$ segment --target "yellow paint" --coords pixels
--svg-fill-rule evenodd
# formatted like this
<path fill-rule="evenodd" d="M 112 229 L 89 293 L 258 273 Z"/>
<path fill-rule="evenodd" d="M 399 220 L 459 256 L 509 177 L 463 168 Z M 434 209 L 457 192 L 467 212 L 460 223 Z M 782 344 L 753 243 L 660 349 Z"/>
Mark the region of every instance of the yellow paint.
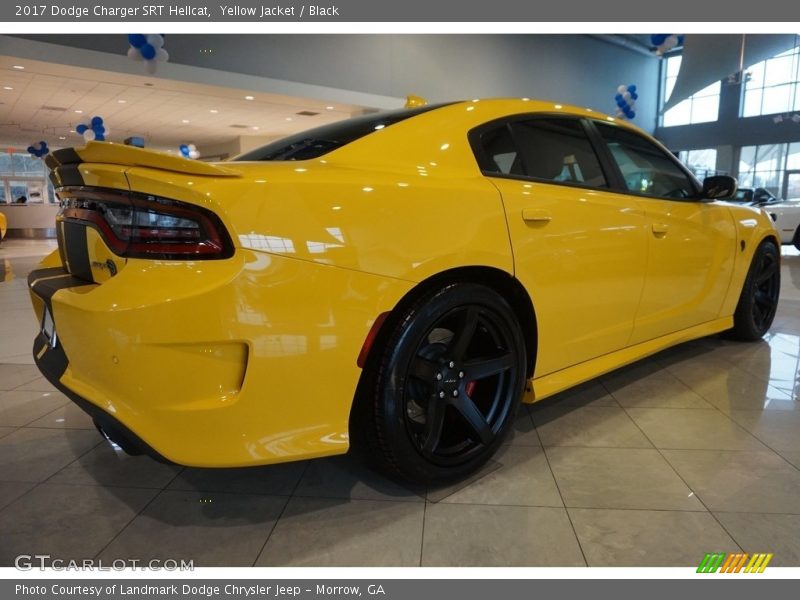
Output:
<path fill-rule="evenodd" d="M 0 243 L 4 239 L 7 231 L 7 219 L 4 213 L 0 212 Z"/>
<path fill-rule="evenodd" d="M 535 374 L 526 401 L 535 401 L 675 344 L 729 328 L 744 277 L 758 242 L 776 235 L 769 216 L 757 210 L 716 203 L 658 201 L 607 191 L 486 177 L 478 169 L 466 136 L 471 128 L 508 114 L 556 111 L 605 120 L 605 115 L 563 105 L 525 100 L 482 101 L 453 104 L 385 128 L 315 160 L 280 163 L 229 163 L 211 165 L 117 145 L 93 144 L 76 150 L 85 161 L 78 167 L 88 185 L 160 196 L 202 206 L 218 214 L 237 248 L 231 259 L 200 261 L 126 260 L 112 254 L 98 234 L 87 233 L 91 261 L 114 260 L 118 273 L 113 277 L 103 268 L 93 269 L 94 284 L 58 291 L 51 300 L 58 337 L 70 362 L 60 384 L 110 413 L 168 459 L 192 466 L 255 465 L 342 453 L 348 449 L 348 417 L 361 372 L 355 362 L 375 316 L 390 310 L 421 281 L 459 267 L 487 267 L 517 277 L 533 301 L 539 335 Z M 44 266 L 59 265 L 57 253 L 47 258 Z M 42 301 L 33 296 L 34 308 L 41 319 Z"/>

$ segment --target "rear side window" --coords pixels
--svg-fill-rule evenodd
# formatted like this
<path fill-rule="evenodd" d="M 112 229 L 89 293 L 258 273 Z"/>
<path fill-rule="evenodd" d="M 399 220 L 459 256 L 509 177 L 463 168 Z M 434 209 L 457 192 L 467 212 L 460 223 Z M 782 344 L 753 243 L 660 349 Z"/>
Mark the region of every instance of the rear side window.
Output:
<path fill-rule="evenodd" d="M 682 199 L 696 197 L 698 190 L 691 177 L 663 150 L 642 136 L 618 127 L 596 123 L 601 134 L 610 149 L 613 159 L 619 167 L 628 191 L 653 197 Z"/>
<path fill-rule="evenodd" d="M 579 120 L 558 118 L 535 118 L 528 120 L 519 120 L 504 124 L 483 133 L 479 138 L 482 155 L 479 159 L 483 172 L 514 176 L 515 175 L 560 183 L 576 184 L 594 187 L 608 187 L 598 158 L 591 145 Z"/>
<path fill-rule="evenodd" d="M 404 109 L 360 116 L 315 128 L 275 141 L 234 158 L 233 161 L 288 161 L 307 160 L 317 158 L 378 130 L 383 129 L 404 120 L 443 106 L 448 104 L 435 104 L 412 109 Z"/>

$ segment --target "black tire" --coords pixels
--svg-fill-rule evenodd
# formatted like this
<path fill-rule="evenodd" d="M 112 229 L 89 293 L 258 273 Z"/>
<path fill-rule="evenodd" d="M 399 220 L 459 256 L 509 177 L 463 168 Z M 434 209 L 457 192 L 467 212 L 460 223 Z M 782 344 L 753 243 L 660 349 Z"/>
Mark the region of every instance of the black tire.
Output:
<path fill-rule="evenodd" d="M 799 250 L 800 250 L 800 227 L 799 225 L 797 229 L 795 232 L 792 244 Z"/>
<path fill-rule="evenodd" d="M 425 295 L 385 324 L 389 330 L 374 362 L 374 371 L 367 373 L 360 408 L 367 413 L 361 423 L 366 429 L 363 433 L 380 464 L 392 474 L 417 483 L 445 482 L 464 477 L 479 468 L 497 449 L 511 428 L 524 390 L 526 367 L 526 350 L 519 323 L 512 309 L 502 296 L 481 284 L 453 283 Z"/>
<path fill-rule="evenodd" d="M 758 247 L 754 255 L 744 283 L 740 297 L 734 316 L 734 326 L 731 332 L 732 338 L 744 341 L 753 341 L 761 339 L 769 329 L 773 321 L 777 310 L 780 288 L 780 256 L 778 248 L 774 242 L 767 240 Z"/>

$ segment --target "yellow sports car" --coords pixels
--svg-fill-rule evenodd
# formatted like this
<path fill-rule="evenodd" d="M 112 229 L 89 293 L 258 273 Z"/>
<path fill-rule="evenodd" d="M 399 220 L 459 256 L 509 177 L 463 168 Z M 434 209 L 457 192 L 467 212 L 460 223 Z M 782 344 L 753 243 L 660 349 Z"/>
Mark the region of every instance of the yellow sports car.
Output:
<path fill-rule="evenodd" d="M 0 212 L 0 243 L 4 239 L 6 234 L 7 228 L 7 221 L 6 217 L 4 213 Z"/>
<path fill-rule="evenodd" d="M 92 416 L 101 432 L 124 448 L 185 465 L 212 467 L 257 465 L 344 453 L 352 440 L 365 446 L 389 470 L 415 481 L 439 481 L 464 476 L 489 458 L 509 432 L 519 401 L 532 402 L 675 344 L 726 330 L 741 340 L 759 339 L 772 324 L 779 293 L 779 241 L 771 219 L 762 210 L 718 201 L 735 193 L 735 179 L 715 176 L 700 185 L 669 151 L 633 126 L 586 109 L 524 99 L 465 101 L 362 116 L 285 138 L 224 163 L 210 164 L 105 142 L 53 152 L 47 160 L 62 207 L 56 222 L 60 248 L 28 277 L 33 303 L 41 325 L 32 348 L 37 364 L 48 379 Z"/>

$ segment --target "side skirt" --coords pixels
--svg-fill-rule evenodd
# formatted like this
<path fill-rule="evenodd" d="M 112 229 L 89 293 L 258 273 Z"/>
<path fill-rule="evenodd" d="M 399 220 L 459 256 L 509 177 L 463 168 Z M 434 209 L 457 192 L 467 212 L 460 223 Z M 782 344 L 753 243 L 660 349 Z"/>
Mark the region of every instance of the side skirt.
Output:
<path fill-rule="evenodd" d="M 529 381 L 523 399 L 523 403 L 533 403 L 589 380 L 678 344 L 722 332 L 733 328 L 733 317 L 729 316 L 702 324 L 613 352 Z"/>

